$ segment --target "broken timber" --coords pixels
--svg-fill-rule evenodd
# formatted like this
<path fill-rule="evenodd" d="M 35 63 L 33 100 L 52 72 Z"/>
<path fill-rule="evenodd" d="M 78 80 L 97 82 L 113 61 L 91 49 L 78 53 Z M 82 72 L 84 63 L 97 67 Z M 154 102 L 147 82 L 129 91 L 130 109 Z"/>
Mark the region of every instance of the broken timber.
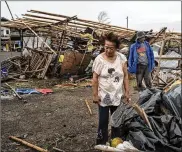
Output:
<path fill-rule="evenodd" d="M 22 144 L 34 149 L 40 152 L 48 152 L 48 150 L 46 150 L 37 146 L 27 142 L 23 140 L 13 136 L 10 136 L 9 138 L 18 142 L 22 143 Z"/>

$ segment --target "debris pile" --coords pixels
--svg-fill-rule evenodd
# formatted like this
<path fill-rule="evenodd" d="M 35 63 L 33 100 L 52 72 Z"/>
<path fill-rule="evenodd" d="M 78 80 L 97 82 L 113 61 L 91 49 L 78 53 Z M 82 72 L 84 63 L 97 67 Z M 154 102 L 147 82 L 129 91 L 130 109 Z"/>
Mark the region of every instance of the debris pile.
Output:
<path fill-rule="evenodd" d="M 179 152 L 181 149 L 181 142 L 182 138 L 181 131 L 181 111 L 182 99 L 180 89 L 181 91 L 181 82 L 173 85 L 168 91 L 164 92 L 157 89 L 153 89 L 149 90 L 147 89 L 142 92 L 137 103 L 133 103 L 132 105 L 121 104 L 116 111 L 112 114 L 112 126 L 120 128 L 120 136 L 124 140 L 130 141 L 137 149 L 144 151 L 158 151 Z"/>
<path fill-rule="evenodd" d="M 181 48 L 181 36 L 180 36 L 175 33 L 165 33 L 161 42 L 155 43 L 152 46 L 154 53 L 156 67 L 153 72 L 152 75 L 152 82 L 154 86 L 159 88 L 160 89 L 164 89 L 164 90 L 177 80 L 181 80 L 182 59 L 181 57 L 182 53 Z"/>
<path fill-rule="evenodd" d="M 2 26 L 15 30 L 20 31 L 23 37 L 22 42 L 23 45 L 22 50 L 28 49 L 28 51 L 31 51 L 31 56 L 27 57 L 26 55 L 26 64 L 22 62 L 20 73 L 28 78 L 36 77 L 39 78 L 44 78 L 48 75 L 51 76 L 70 75 L 85 74 L 85 70 L 89 64 L 95 52 L 99 52 L 103 50 L 102 43 L 102 35 L 107 32 L 110 31 L 117 33 L 121 39 L 125 39 L 130 40 L 135 33 L 135 30 L 123 28 L 118 26 L 109 25 L 93 21 L 86 20 L 80 19 L 75 16 L 71 17 L 63 15 L 39 11 L 35 10 L 30 10 L 27 14 L 23 15 L 24 17 L 2 23 Z"/>
<path fill-rule="evenodd" d="M 22 46 L 21 50 L 24 52 L 25 48 L 32 52 L 31 57 L 26 58 L 24 63 L 20 62 L 19 68 L 18 75 L 24 75 L 28 78 L 36 77 L 41 79 L 47 76 L 57 76 L 66 75 L 69 77 L 70 75 L 85 74 L 87 68 L 97 55 L 93 54 L 98 54 L 103 51 L 103 45 L 102 38 L 103 34 L 111 31 L 115 33 L 120 37 L 121 43 L 120 49 L 119 51 L 123 53 L 127 56 L 129 52 L 129 48 L 131 44 L 135 41 L 136 37 L 136 30 L 129 29 L 117 26 L 100 23 L 98 22 L 80 19 L 76 16 L 69 17 L 64 15 L 56 14 L 35 10 L 31 10 L 24 14 L 22 18 L 18 18 L 15 20 L 8 21 L 2 23 L 2 26 L 9 28 L 13 31 L 17 31 L 21 33 L 22 40 L 21 41 Z M 160 31 L 156 33 L 152 30 L 148 31 L 145 31 L 147 40 L 151 45 L 165 41 L 164 43 L 170 48 L 174 49 L 174 43 L 176 43 L 180 46 L 180 38 L 181 34 L 179 33 L 166 32 L 167 27 L 163 27 Z M 156 62 L 160 66 L 160 61 L 162 57 L 161 55 L 158 57 L 156 57 Z M 7 77 L 5 68 L 2 72 Z M 159 79 L 159 73 L 157 70 L 157 79 Z M 164 46 L 161 46 L 161 50 L 166 49 Z M 165 54 L 163 50 L 162 55 Z M 177 49 L 181 48 L 179 47 L 175 48 Z M 180 54 L 181 51 L 177 53 Z"/>

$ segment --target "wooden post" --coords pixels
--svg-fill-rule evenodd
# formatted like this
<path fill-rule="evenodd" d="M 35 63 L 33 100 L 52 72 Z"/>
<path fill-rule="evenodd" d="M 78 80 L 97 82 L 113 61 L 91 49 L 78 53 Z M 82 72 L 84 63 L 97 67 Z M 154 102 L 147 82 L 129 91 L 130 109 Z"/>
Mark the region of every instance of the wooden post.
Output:
<path fill-rule="evenodd" d="M 32 47 L 34 50 L 35 46 L 34 48 L 35 42 L 35 37 L 33 37 L 32 43 Z"/>
<path fill-rule="evenodd" d="M 128 28 L 128 15 L 126 19 L 127 19 L 127 30 Z"/>
<path fill-rule="evenodd" d="M 23 52 L 23 30 L 20 31 L 20 36 L 21 48 L 21 52 Z"/>
<path fill-rule="evenodd" d="M 37 49 L 38 47 L 38 40 L 39 40 L 37 36 Z"/>
<path fill-rule="evenodd" d="M 164 48 L 166 40 L 166 33 L 164 33 L 162 44 L 160 51 L 159 60 L 159 61 L 157 69 L 156 74 L 153 79 L 152 83 L 153 83 L 156 77 L 157 77 L 157 85 L 159 85 L 159 78 L 157 76 L 158 76 L 160 71 L 161 58 L 163 53 Z"/>

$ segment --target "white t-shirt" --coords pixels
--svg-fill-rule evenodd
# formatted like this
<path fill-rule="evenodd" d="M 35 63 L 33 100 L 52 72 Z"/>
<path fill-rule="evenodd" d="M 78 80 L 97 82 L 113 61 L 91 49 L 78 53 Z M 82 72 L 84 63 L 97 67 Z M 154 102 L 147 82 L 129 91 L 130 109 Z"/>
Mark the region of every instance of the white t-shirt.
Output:
<path fill-rule="evenodd" d="M 121 98 L 123 95 L 123 80 L 124 78 L 123 65 L 127 60 L 125 56 L 122 54 L 117 52 L 117 56 L 115 61 L 112 63 L 109 62 L 103 58 L 102 54 L 98 55 L 94 61 L 92 71 L 97 73 L 99 75 L 98 82 L 98 95 L 101 99 L 100 105 L 104 107 L 107 106 L 117 106 L 120 104 Z"/>

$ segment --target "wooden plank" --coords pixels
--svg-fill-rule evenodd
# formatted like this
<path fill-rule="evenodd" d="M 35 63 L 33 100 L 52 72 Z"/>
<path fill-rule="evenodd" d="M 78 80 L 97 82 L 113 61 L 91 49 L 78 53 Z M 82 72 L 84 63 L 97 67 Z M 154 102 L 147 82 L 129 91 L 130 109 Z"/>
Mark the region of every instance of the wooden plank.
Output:
<path fill-rule="evenodd" d="M 91 116 L 93 114 L 91 109 L 88 103 L 87 99 L 86 98 L 85 102 Z"/>
<path fill-rule="evenodd" d="M 182 57 L 164 57 L 160 56 L 162 57 L 155 57 L 155 59 L 166 60 L 182 60 Z"/>
<path fill-rule="evenodd" d="M 48 152 L 48 150 L 46 150 L 35 145 L 29 143 L 23 140 L 13 136 L 10 136 L 9 138 L 16 141 L 21 143 L 22 144 L 34 149 L 40 152 Z"/>
<path fill-rule="evenodd" d="M 160 69 L 161 59 L 163 52 L 166 40 L 166 33 L 165 33 L 163 38 L 162 45 L 160 51 L 159 60 L 158 65 L 155 76 L 154 77 L 152 81 L 152 84 L 153 82 L 158 75 L 159 75 Z M 156 81 L 158 81 L 157 84 L 159 84 L 159 79 Z"/>
<path fill-rule="evenodd" d="M 16 92 L 14 88 L 12 88 L 9 84 L 5 83 L 15 94 L 19 99 L 22 99 L 22 97 Z"/>
<path fill-rule="evenodd" d="M 46 74 L 47 71 L 52 59 L 53 55 L 54 54 L 49 54 L 48 56 L 48 60 L 46 65 L 45 66 L 45 67 L 41 75 L 41 78 L 44 78 Z"/>
<path fill-rule="evenodd" d="M 40 62 L 41 64 L 43 60 L 44 62 L 43 58 L 44 60 L 44 56 L 42 55 L 41 54 L 38 60 L 37 60 L 32 69 L 33 70 L 37 70 L 38 67 L 39 69 L 40 64 Z"/>

